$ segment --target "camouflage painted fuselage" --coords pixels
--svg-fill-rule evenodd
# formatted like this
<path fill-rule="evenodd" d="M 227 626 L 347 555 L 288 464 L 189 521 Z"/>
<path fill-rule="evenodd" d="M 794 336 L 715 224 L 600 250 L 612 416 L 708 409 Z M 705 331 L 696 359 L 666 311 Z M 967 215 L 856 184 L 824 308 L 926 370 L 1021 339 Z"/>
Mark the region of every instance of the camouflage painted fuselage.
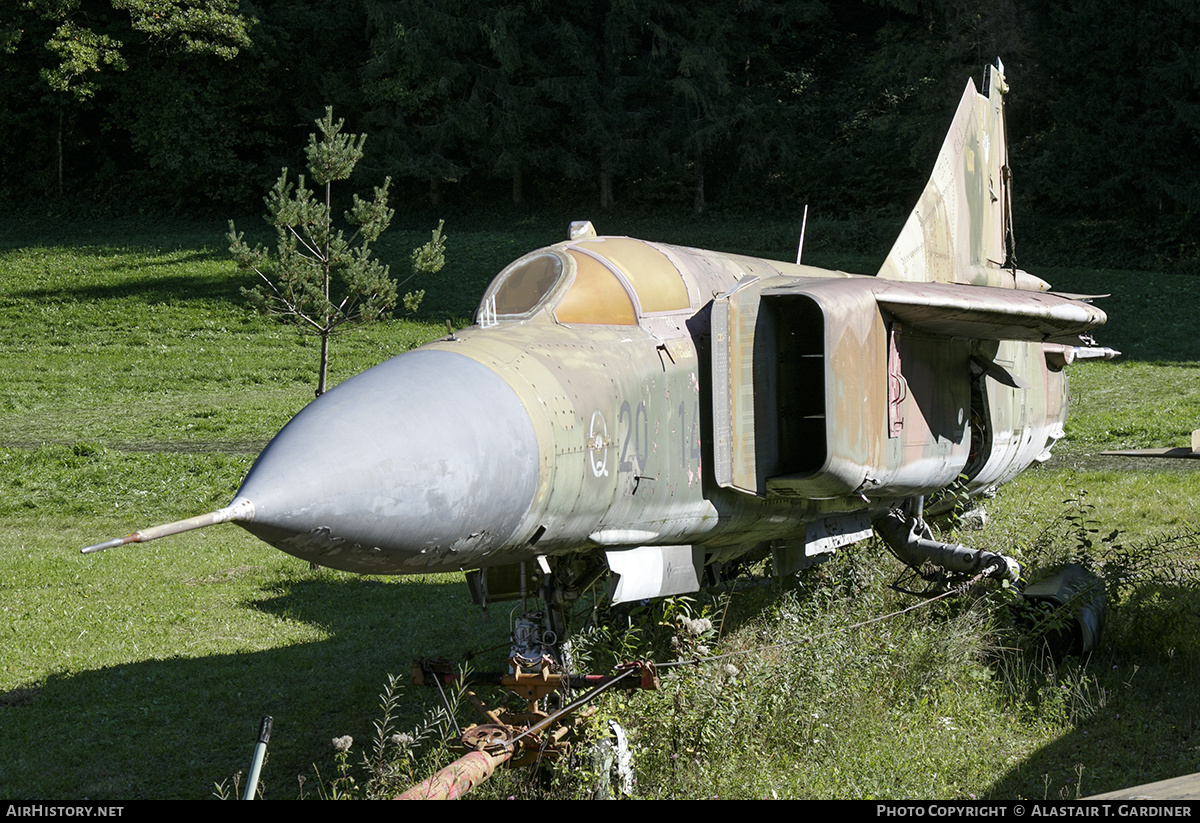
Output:
<path fill-rule="evenodd" d="M 403 574 L 510 567 L 533 560 L 547 574 L 564 555 L 585 561 L 565 566 L 572 581 L 590 580 L 606 564 L 627 599 L 696 590 L 705 567 L 769 544 L 777 572 L 784 573 L 867 536 L 900 503 L 916 528 L 924 500 L 959 483 L 968 495 L 1001 484 L 1046 455 L 1062 433 L 1068 407 L 1063 367 L 1076 358 L 1114 356 L 1078 337 L 1105 321 L 1104 313 L 1083 302 L 1047 293 L 1048 285 L 1011 263 L 1011 190 L 1002 105 L 1006 85 L 998 67 L 988 67 L 983 94 L 969 81 L 928 183 L 877 276 L 863 276 L 619 237 L 597 237 L 589 224 L 572 224 L 571 240 L 524 256 L 503 270 L 485 292 L 474 327 L 387 361 L 337 386 L 298 414 L 263 451 L 230 507 L 86 548 L 89 552 L 231 520 L 286 552 L 334 568 L 367 573 Z M 516 597 L 526 594 L 524 570 Z"/>
<path fill-rule="evenodd" d="M 587 238 L 536 251 L 502 271 L 485 295 L 478 325 L 404 354 L 341 385 L 311 405 L 269 445 L 238 495 L 254 501 L 256 515 L 246 528 L 285 551 L 327 566 L 362 572 L 403 574 L 476 568 L 574 552 L 657 546 L 690 547 L 708 561 L 733 557 L 765 542 L 809 554 L 864 536 L 872 516 L 907 498 L 937 493 L 966 472 L 972 490 L 1003 482 L 1041 456 L 1063 431 L 1067 387 L 1040 342 L 967 340 L 945 308 L 926 321 L 918 311 L 884 302 L 891 295 L 926 303 L 916 286 L 806 267 L 620 238 Z M 1094 325 L 1099 312 L 1070 301 L 1036 294 L 1048 328 L 1020 334 L 1042 337 L 1068 323 Z M 965 288 L 984 306 L 1002 306 L 1011 290 L 935 286 L 955 297 Z M 982 359 L 1021 377 L 1022 388 L 1003 385 L 972 364 Z M 990 319 L 973 313 L 968 324 L 977 336 Z M 995 322 L 1011 324 L 1013 316 L 1000 312 Z"/>

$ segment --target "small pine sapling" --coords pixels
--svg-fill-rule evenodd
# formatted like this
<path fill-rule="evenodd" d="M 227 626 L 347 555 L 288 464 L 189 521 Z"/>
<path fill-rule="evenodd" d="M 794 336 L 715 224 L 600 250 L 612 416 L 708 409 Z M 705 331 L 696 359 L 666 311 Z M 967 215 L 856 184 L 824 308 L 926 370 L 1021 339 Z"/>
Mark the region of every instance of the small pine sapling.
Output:
<path fill-rule="evenodd" d="M 306 151 L 309 171 L 318 191 L 308 188 L 303 174 L 292 184 L 286 166 L 266 198 L 267 220 L 277 231 L 277 248 L 274 256 L 263 246 L 249 246 L 230 220 L 229 247 L 240 268 L 256 272 L 262 282 L 241 292 L 258 311 L 292 322 L 320 339 L 317 397 L 326 391 L 330 337 L 346 324 L 376 322 L 397 306 L 398 288 L 387 267 L 373 257 L 372 245 L 389 226 L 395 211 L 388 206 L 389 177 L 374 192 L 372 200 L 363 200 L 355 193 L 351 209 L 343 214 L 351 234 L 333 224 L 332 181 L 347 179 L 362 156 L 366 135 L 342 134 L 344 120 L 333 121 L 332 108 L 327 108 L 324 118 L 316 121 L 320 136 L 311 133 Z M 433 232 L 431 240 L 411 253 L 412 276 L 435 273 L 445 266 L 443 220 Z M 424 295 L 424 290 L 406 293 L 401 300 L 406 310 L 414 313 Z"/>

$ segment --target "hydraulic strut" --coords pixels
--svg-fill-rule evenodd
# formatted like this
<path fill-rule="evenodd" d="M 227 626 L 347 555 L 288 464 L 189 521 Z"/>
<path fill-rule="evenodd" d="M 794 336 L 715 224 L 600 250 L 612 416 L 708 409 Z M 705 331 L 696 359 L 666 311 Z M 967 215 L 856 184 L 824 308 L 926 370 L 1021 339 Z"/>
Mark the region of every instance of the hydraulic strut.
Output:
<path fill-rule="evenodd" d="M 947 543 L 935 540 L 930 529 L 920 515 L 893 510 L 873 522 L 875 530 L 901 561 L 917 569 L 926 561 L 954 573 L 971 574 L 985 572 L 988 577 L 1017 582 L 1021 572 L 1020 566 L 1016 561 L 995 552 L 970 548 L 964 545 Z"/>

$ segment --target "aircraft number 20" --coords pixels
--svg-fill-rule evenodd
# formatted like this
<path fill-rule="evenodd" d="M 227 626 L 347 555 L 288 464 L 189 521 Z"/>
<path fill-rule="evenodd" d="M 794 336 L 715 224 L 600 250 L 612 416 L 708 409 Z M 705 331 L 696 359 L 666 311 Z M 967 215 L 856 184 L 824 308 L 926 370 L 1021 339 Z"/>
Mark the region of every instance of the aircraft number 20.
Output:
<path fill-rule="evenodd" d="M 646 468 L 650 446 L 649 421 L 647 402 L 642 399 L 635 408 L 629 401 L 623 402 L 618 415 L 618 429 L 623 431 L 621 452 L 618 468 L 619 472 L 642 471 Z M 683 469 L 700 459 L 700 450 L 697 436 L 698 404 L 693 409 L 689 426 L 686 405 L 682 403 L 678 407 L 680 435 L 680 465 Z"/>

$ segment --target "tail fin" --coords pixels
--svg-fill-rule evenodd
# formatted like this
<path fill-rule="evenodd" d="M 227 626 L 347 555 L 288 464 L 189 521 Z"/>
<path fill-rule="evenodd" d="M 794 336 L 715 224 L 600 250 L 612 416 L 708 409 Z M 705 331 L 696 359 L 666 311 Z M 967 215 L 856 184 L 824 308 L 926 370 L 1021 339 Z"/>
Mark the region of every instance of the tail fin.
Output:
<path fill-rule="evenodd" d="M 978 93 L 973 81 L 969 81 L 939 154 L 932 176 L 877 275 L 882 278 L 907 281 L 1017 287 L 1017 273 L 1001 267 L 1011 264 L 1007 252 L 1011 227 L 1010 177 L 1002 98 L 1007 89 L 1000 61 L 987 67 L 985 93 Z"/>

